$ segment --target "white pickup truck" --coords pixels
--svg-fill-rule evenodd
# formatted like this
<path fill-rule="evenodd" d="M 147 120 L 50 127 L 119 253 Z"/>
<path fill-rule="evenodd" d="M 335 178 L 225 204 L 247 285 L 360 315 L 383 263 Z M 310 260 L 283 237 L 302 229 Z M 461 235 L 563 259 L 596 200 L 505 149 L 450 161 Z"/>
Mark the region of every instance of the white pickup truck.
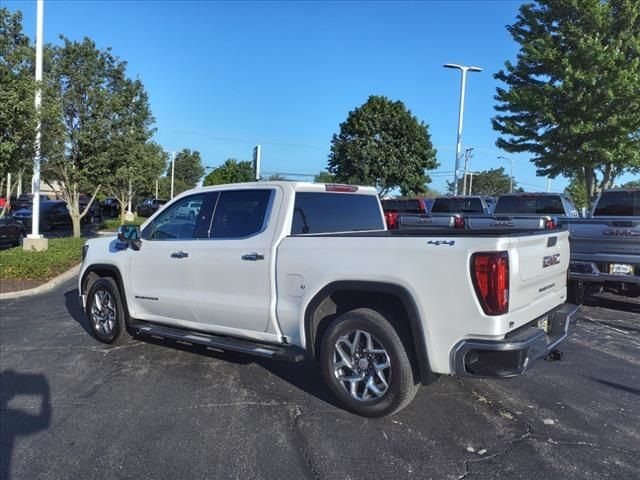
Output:
<path fill-rule="evenodd" d="M 138 228 L 122 226 L 117 237 L 90 239 L 84 247 L 78 290 L 95 338 L 108 344 L 120 340 L 125 331 L 289 361 L 311 357 L 318 361 L 329 389 L 345 408 L 368 417 L 394 413 L 410 403 L 420 382 L 425 384 L 438 375 L 509 377 L 524 373 L 537 359 L 558 357 L 557 345 L 567 337 L 576 306 L 565 303 L 569 248 L 567 232 L 489 231 L 387 231 L 376 190 L 369 187 L 282 182 L 263 182 L 200 188 L 179 195 Z M 188 204 L 201 205 L 193 219 L 177 214 Z"/>

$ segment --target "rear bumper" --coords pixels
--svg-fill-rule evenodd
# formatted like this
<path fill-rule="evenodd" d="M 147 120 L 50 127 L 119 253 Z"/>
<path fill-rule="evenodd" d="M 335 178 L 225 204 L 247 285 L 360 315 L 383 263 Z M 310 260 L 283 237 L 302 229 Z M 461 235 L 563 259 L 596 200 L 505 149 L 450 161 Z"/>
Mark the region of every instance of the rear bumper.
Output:
<path fill-rule="evenodd" d="M 451 358 L 455 374 L 460 376 L 509 378 L 523 374 L 538 360 L 544 358 L 562 342 L 566 339 L 570 332 L 578 307 L 571 304 L 563 304 L 532 322 L 511 332 L 503 340 L 464 339 L 452 349 Z M 545 331 L 535 325 L 546 317 L 548 321 L 548 327 Z"/>
<path fill-rule="evenodd" d="M 640 275 L 613 275 L 601 272 L 601 266 L 594 262 L 579 260 L 571 260 L 569 268 L 569 279 L 574 280 L 598 283 L 612 282 L 617 283 L 628 283 L 640 285 Z M 635 264 L 636 272 L 640 267 L 636 261 L 630 263 Z M 631 262 L 620 261 L 618 262 L 608 262 L 611 263 L 629 263 Z"/>

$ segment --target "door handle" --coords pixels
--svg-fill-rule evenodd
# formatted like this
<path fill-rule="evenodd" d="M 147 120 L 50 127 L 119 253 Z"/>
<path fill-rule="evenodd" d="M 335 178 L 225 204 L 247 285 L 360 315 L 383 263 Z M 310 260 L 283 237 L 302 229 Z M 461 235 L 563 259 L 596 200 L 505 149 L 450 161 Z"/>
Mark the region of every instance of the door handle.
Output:
<path fill-rule="evenodd" d="M 264 260 L 264 255 L 259 254 L 257 253 L 253 252 L 246 254 L 242 255 L 241 259 L 247 261 L 253 261 Z"/>
<path fill-rule="evenodd" d="M 171 253 L 171 257 L 174 258 L 184 258 L 188 257 L 189 254 L 186 252 L 180 251 L 175 252 Z"/>

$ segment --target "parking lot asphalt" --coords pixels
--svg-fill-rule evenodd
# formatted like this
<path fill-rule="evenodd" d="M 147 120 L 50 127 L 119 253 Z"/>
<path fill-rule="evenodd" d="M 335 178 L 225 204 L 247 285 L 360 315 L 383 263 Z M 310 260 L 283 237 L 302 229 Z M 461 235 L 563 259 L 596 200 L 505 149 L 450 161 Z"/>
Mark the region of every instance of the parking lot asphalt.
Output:
<path fill-rule="evenodd" d="M 640 470 L 640 302 L 602 296 L 583 307 L 574 335 L 565 343 L 563 362 L 541 362 L 524 376 L 509 380 L 484 380 L 443 377 L 420 391 L 411 405 L 394 416 L 380 419 L 365 419 L 336 408 L 327 395 L 319 373 L 312 363 L 290 365 L 229 353 L 217 353 L 169 342 L 128 340 L 123 346 L 111 347 L 98 342 L 89 336 L 73 280 L 44 295 L 3 302 L 0 306 L 0 479 L 85 479 L 172 478 L 356 479 L 389 478 L 451 479 L 496 478 L 521 479 L 560 478 L 567 479 L 638 478 Z"/>

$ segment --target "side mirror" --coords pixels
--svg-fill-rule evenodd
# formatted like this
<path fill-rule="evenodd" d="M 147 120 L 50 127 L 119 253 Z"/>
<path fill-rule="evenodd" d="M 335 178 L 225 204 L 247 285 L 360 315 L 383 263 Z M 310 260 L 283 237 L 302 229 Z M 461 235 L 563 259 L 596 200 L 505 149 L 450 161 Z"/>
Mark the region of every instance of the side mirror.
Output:
<path fill-rule="evenodd" d="M 130 246 L 135 250 L 139 250 L 141 245 L 139 226 L 135 225 L 121 225 L 118 229 L 117 237 L 119 241 L 125 243 Z"/>

